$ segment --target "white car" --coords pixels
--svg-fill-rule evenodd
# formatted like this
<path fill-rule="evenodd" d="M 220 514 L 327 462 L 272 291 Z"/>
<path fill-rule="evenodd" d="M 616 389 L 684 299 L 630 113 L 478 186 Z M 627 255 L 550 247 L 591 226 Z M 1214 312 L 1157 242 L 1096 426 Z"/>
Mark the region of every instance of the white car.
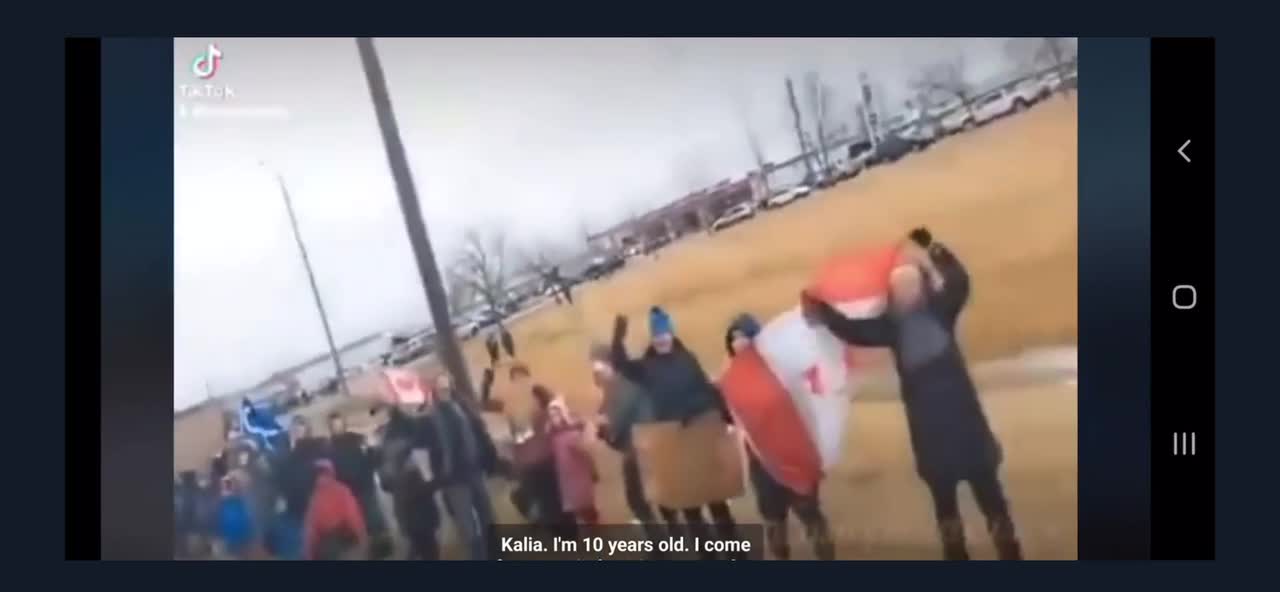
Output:
<path fill-rule="evenodd" d="M 738 223 L 754 217 L 755 211 L 751 204 L 747 203 L 743 203 L 732 207 L 712 223 L 710 230 L 714 232 L 722 230 Z"/>
<path fill-rule="evenodd" d="M 762 201 L 761 206 L 765 209 L 779 208 L 795 201 L 809 194 L 811 189 L 807 186 L 801 185 L 790 189 L 779 192 L 772 196 Z"/>
<path fill-rule="evenodd" d="M 1038 91 L 1023 84 L 1014 87 L 999 89 L 980 96 L 967 107 L 961 106 L 954 109 L 941 118 L 940 125 L 944 134 L 951 134 L 987 123 L 1004 115 L 1024 109 L 1036 101 Z"/>
<path fill-rule="evenodd" d="M 455 336 L 461 339 L 466 339 L 471 337 L 479 332 L 479 322 L 473 317 L 468 317 L 458 322 L 454 330 Z"/>
<path fill-rule="evenodd" d="M 942 115 L 938 120 L 939 126 L 943 134 L 953 134 L 976 125 L 976 120 L 974 116 L 967 107 L 960 105 L 956 105 Z"/>
<path fill-rule="evenodd" d="M 941 126 L 934 125 L 930 122 L 918 121 L 898 131 L 898 136 L 908 141 L 918 150 L 923 149 L 927 147 L 937 140 L 937 128 Z"/>
<path fill-rule="evenodd" d="M 1005 115 L 1025 109 L 1036 101 L 1036 91 L 1025 84 L 1020 84 L 1010 88 L 1005 88 L 990 93 L 978 99 L 974 104 L 973 109 L 977 124 L 984 124 Z"/>
<path fill-rule="evenodd" d="M 1056 71 L 1050 71 L 1042 76 L 1040 79 L 1040 85 L 1044 94 L 1051 94 L 1057 91 L 1061 88 L 1063 83 L 1062 76 Z"/>

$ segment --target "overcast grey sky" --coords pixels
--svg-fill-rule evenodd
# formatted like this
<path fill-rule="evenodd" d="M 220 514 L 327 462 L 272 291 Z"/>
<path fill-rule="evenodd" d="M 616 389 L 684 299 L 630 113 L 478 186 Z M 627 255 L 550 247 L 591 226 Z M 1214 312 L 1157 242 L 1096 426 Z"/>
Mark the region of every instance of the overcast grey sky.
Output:
<path fill-rule="evenodd" d="M 963 53 L 971 80 L 987 80 L 1011 66 L 999 39 L 381 39 L 377 43 L 427 224 L 442 258 L 469 225 L 506 231 L 510 243 L 576 239 L 581 223 L 598 230 L 630 214 L 671 200 L 700 184 L 740 175 L 752 165 L 743 122 L 758 133 L 768 158 L 780 161 L 798 152 L 785 103 L 784 76 L 817 70 L 835 90 L 839 118 L 851 121 L 858 71 L 867 71 L 894 105 L 906 98 L 906 81 L 924 64 Z M 324 337 L 273 176 L 256 163 L 265 159 L 286 178 L 337 340 L 341 344 L 376 331 L 425 323 L 428 315 L 353 39 L 229 39 L 175 39 L 174 84 L 205 84 L 191 75 L 191 60 L 214 41 L 223 53 L 221 67 L 209 84 L 230 86 L 235 96 L 219 103 L 226 108 L 286 111 L 288 116 L 196 118 L 179 110 L 218 102 L 175 96 L 175 410 L 203 398 L 207 380 L 218 393 L 249 385 L 272 371 L 325 350 Z"/>

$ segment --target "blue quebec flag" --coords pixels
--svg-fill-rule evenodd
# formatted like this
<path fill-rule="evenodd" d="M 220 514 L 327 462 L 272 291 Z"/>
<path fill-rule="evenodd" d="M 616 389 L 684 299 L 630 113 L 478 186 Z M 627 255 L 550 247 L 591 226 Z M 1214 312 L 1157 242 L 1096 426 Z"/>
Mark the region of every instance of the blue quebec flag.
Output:
<path fill-rule="evenodd" d="M 253 439 L 258 445 L 260 450 L 269 451 L 274 451 L 286 434 L 285 429 L 280 425 L 274 412 L 266 407 L 255 407 L 247 398 L 242 401 L 240 412 L 240 431 L 245 435 Z"/>

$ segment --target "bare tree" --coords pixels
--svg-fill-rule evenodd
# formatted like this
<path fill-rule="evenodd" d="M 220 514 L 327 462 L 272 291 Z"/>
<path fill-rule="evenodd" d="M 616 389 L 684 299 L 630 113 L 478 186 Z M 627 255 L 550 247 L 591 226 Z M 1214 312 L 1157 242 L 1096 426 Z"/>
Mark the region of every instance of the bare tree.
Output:
<path fill-rule="evenodd" d="M 1012 38 L 1005 44 L 1005 52 L 1025 70 L 1038 71 L 1045 68 L 1051 68 L 1055 71 L 1061 71 L 1066 64 L 1074 59 L 1076 54 L 1076 42 L 1075 38 L 1059 37 L 1047 37 L 1043 38 Z M 1064 94 L 1069 94 L 1070 90 L 1065 85 L 1062 90 Z"/>
<path fill-rule="evenodd" d="M 809 117 L 814 126 L 814 138 L 818 164 L 824 171 L 830 168 L 829 156 L 826 151 L 831 139 L 830 135 L 834 125 L 832 121 L 833 111 L 834 92 L 828 85 L 824 83 L 817 72 L 808 72 L 804 78 L 806 105 Z"/>
<path fill-rule="evenodd" d="M 813 177 L 814 172 L 812 164 L 809 158 L 809 147 L 805 136 L 803 122 L 793 82 L 791 78 L 787 77 L 785 81 L 785 85 L 787 93 L 788 106 L 792 115 L 794 129 L 802 156 L 803 163 L 806 170 L 806 177 L 809 178 Z"/>
<path fill-rule="evenodd" d="M 564 258 L 563 250 L 549 241 L 538 241 L 520 249 L 517 259 L 522 272 L 545 276 L 550 271 Z"/>
<path fill-rule="evenodd" d="M 500 310 L 506 299 L 506 286 L 508 278 L 507 268 L 509 256 L 504 235 L 498 231 L 484 235 L 474 229 L 468 229 L 464 234 L 464 244 L 451 267 L 451 274 L 463 285 L 484 300 L 487 306 L 494 310 Z"/>
<path fill-rule="evenodd" d="M 1038 69 L 1048 67 L 1059 69 L 1074 57 L 1076 43 L 1074 38 L 1062 37 L 1047 37 L 1043 38 L 1012 38 L 1005 45 L 1005 52 L 1022 67 L 1032 69 Z"/>
<path fill-rule="evenodd" d="M 758 197 L 761 199 L 767 198 L 771 193 L 769 182 L 769 164 L 764 153 L 758 136 L 752 127 L 748 124 L 744 123 L 747 143 L 755 166 L 755 173 L 758 179 L 760 194 Z"/>
<path fill-rule="evenodd" d="M 913 89 L 929 98 L 940 95 L 957 99 L 968 112 L 970 117 L 974 117 L 972 102 L 974 98 L 975 87 L 967 79 L 965 63 L 962 54 L 949 61 L 935 63 L 928 66 L 909 84 Z"/>
<path fill-rule="evenodd" d="M 450 314 L 455 317 L 467 311 L 475 301 L 476 294 L 467 281 L 461 277 L 457 269 L 448 269 L 445 274 L 447 303 Z"/>
<path fill-rule="evenodd" d="M 758 135 L 751 123 L 750 118 L 745 109 L 740 109 L 739 114 L 745 138 L 756 172 L 760 180 L 760 186 L 765 197 L 769 196 L 768 175 L 768 163 Z"/>

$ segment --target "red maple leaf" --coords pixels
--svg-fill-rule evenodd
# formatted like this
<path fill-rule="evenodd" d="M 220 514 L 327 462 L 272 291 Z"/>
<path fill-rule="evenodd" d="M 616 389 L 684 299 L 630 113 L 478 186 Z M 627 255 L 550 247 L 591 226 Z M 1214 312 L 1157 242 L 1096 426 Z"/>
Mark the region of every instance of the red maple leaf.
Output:
<path fill-rule="evenodd" d="M 804 377 L 808 383 L 810 392 L 816 395 L 823 395 L 825 390 L 819 367 L 814 365 L 805 370 Z"/>

